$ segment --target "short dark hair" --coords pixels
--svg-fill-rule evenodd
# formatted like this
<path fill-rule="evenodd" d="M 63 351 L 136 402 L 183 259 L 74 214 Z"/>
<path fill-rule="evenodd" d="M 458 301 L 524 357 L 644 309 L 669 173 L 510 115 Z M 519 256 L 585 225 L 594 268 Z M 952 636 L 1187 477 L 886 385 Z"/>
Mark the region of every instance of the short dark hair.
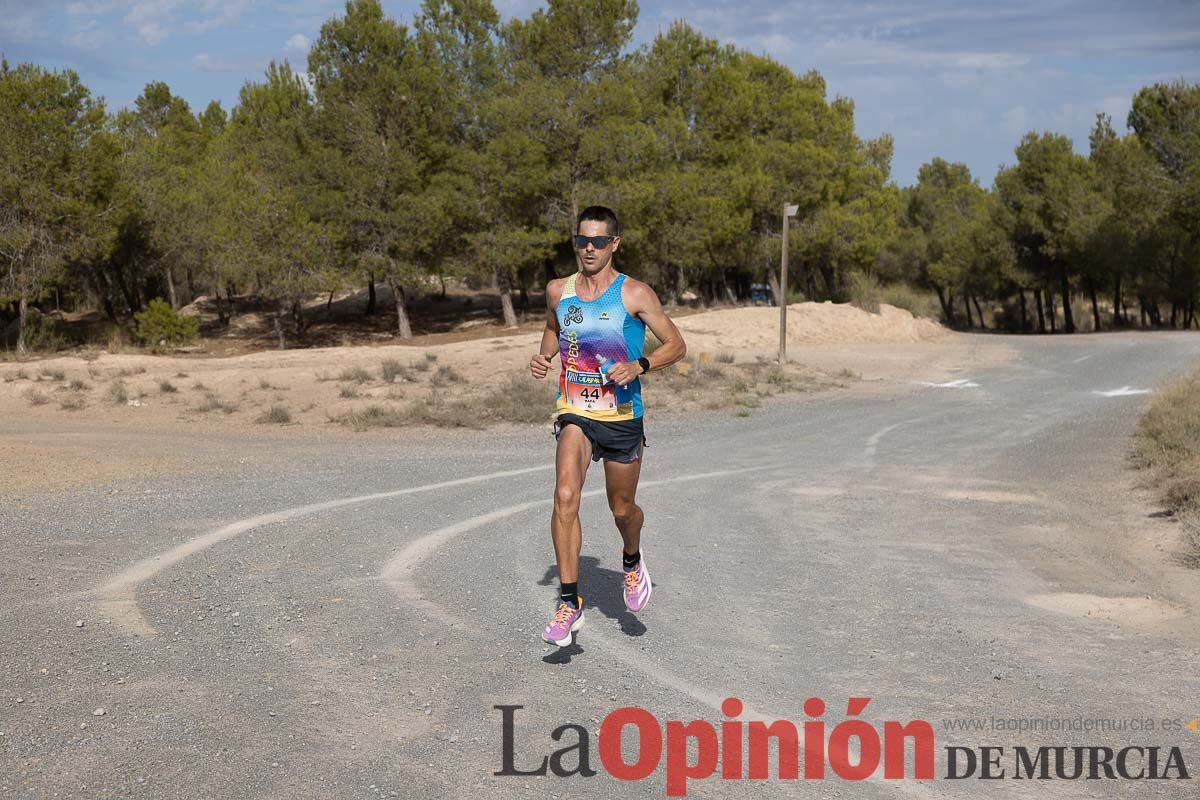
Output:
<path fill-rule="evenodd" d="M 583 221 L 600 221 L 606 224 L 608 235 L 613 236 L 619 236 L 620 233 L 619 224 L 616 214 L 609 208 L 602 206 L 594 205 L 584 209 L 578 216 L 576 230 Z"/>

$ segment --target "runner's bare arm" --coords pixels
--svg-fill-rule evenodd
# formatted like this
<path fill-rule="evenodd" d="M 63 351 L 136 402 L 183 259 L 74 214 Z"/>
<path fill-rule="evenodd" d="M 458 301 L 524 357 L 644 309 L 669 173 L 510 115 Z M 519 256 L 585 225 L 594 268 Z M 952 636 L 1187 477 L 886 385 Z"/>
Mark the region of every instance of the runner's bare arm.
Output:
<path fill-rule="evenodd" d="M 640 281 L 626 279 L 627 290 L 623 294 L 628 310 L 642 320 L 662 344 L 648 358 L 651 370 L 664 368 L 682 359 L 686 353 L 686 346 L 682 334 L 666 314 L 656 294 L 650 286 Z M 621 385 L 626 385 L 643 372 L 642 367 L 637 361 L 620 363 L 608 370 L 607 375 Z"/>
<path fill-rule="evenodd" d="M 531 359 L 530 366 L 532 376 L 539 379 L 546 377 L 552 357 L 558 353 L 558 341 L 559 329 L 556 313 L 556 308 L 562 292 L 562 279 L 556 279 L 548 283 L 546 287 L 547 318 L 538 351 Z"/>

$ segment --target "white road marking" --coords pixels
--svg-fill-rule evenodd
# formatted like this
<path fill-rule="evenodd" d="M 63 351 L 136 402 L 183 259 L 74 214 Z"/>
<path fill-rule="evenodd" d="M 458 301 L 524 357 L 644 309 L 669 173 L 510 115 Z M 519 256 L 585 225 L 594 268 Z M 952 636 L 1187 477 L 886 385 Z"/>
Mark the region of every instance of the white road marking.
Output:
<path fill-rule="evenodd" d="M 407 545 L 395 556 L 385 562 L 379 574 L 380 578 L 392 585 L 394 589 L 406 599 L 413 600 L 420 596 L 411 579 L 412 573 L 419 564 L 446 542 L 463 533 L 531 509 L 553 505 L 553 496 L 506 507 L 484 514 L 475 516 L 425 534 Z M 641 482 L 639 488 L 713 478 L 764 470 L 776 465 L 707 472 Z M 605 493 L 602 488 L 581 493 L 581 500 Z"/>
<path fill-rule="evenodd" d="M 1117 389 L 1107 390 L 1094 390 L 1093 394 L 1107 398 L 1148 394 L 1153 391 L 1149 389 L 1136 389 L 1127 385 Z"/>
<path fill-rule="evenodd" d="M 959 379 L 942 383 L 937 383 L 922 381 L 917 381 L 918 384 L 938 388 L 951 388 L 955 389 L 962 388 L 976 388 L 981 385 L 969 379 Z"/>
<path fill-rule="evenodd" d="M 533 467 L 500 471 L 425 485 L 338 499 L 300 506 L 238 520 L 211 532 L 194 538 L 163 552 L 141 560 L 121 572 L 97 590 L 102 607 L 114 615 L 115 620 L 137 634 L 150 637 L 157 634 L 137 606 L 134 596 L 138 585 L 185 559 L 219 543 L 260 527 L 332 509 L 366 502 L 431 491 L 552 469 L 554 465 L 540 465 Z"/>
<path fill-rule="evenodd" d="M 1093 353 L 1083 356 L 1072 361 L 1071 363 L 1076 364 L 1081 363 L 1095 356 L 1097 353 Z"/>
<path fill-rule="evenodd" d="M 905 422 L 899 422 L 885 427 L 871 435 L 867 440 L 864 452 L 864 459 L 867 467 L 873 467 L 875 463 L 875 457 L 879 441 L 889 432 L 905 424 Z"/>

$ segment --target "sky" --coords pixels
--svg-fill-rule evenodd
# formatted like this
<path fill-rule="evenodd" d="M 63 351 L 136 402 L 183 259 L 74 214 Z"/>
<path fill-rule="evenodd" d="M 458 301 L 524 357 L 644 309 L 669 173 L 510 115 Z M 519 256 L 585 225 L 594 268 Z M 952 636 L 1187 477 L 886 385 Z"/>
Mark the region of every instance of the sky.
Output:
<path fill-rule="evenodd" d="M 708 36 L 772 58 L 800 73 L 815 69 L 825 77 L 829 93 L 854 99 L 858 134 L 869 138 L 887 132 L 895 139 L 892 176 L 899 185 L 914 183 L 919 166 L 935 157 L 965 162 L 982 185 L 989 187 L 999 166 L 1014 163 L 1013 149 L 1027 130 L 1068 134 L 1082 154 L 1097 112 L 1110 113 L 1118 131 L 1124 131 L 1132 95 L 1143 85 L 1174 80 L 1200 81 L 1200 0 L 1016 0 L 1008 2 L 797 0 L 741 0 L 734 4 L 705 0 L 643 0 L 633 45 L 648 44 L 674 20 L 684 20 Z M 0 50 L 11 62 L 30 61 L 53 68 L 71 67 L 113 110 L 131 104 L 148 81 L 164 80 L 198 111 L 215 98 L 231 109 L 244 82 L 259 79 L 269 61 L 287 59 L 300 69 L 323 21 L 343 10 L 343 0 L 0 0 Z M 542 4 L 534 0 L 493 0 L 503 17 L 523 17 Z M 400 22 L 410 21 L 420 2 L 383 2 L 386 11 Z"/>

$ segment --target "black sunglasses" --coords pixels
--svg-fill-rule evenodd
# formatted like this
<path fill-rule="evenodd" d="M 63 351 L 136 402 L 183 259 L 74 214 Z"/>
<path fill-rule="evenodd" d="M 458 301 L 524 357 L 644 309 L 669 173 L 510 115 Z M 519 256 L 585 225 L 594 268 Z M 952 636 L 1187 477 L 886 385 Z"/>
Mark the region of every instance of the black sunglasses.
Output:
<path fill-rule="evenodd" d="M 597 250 L 601 250 L 609 246 L 612 241 L 619 237 L 606 235 L 594 236 L 575 235 L 573 238 L 575 248 L 582 250 L 585 249 L 589 243 Z"/>

